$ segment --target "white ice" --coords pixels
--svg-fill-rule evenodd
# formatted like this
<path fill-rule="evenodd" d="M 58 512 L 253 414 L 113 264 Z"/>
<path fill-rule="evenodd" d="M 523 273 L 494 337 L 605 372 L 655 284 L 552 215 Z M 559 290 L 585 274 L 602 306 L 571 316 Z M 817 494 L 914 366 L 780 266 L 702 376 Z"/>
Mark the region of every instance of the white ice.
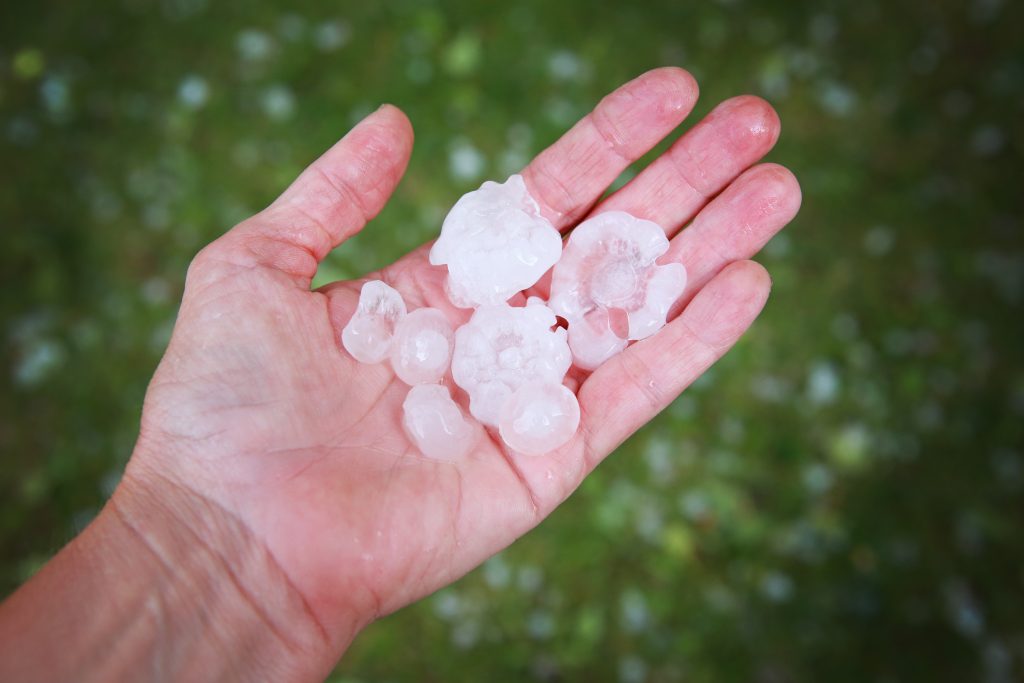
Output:
<path fill-rule="evenodd" d="M 400 294 L 382 281 L 373 280 L 365 283 L 361 289 L 357 309 L 342 331 L 342 343 L 346 350 L 357 360 L 364 363 L 379 363 L 388 357 L 395 327 L 406 314 L 406 306 Z"/>
<path fill-rule="evenodd" d="M 476 443 L 479 433 L 467 419 L 445 386 L 436 384 L 420 384 L 411 388 L 403 404 L 403 425 L 410 438 L 424 456 L 441 460 L 452 460 L 464 457 Z"/>
<path fill-rule="evenodd" d="M 470 413 L 485 425 L 497 426 L 504 402 L 522 385 L 529 382 L 560 383 L 572 362 L 564 328 L 554 328 L 556 321 L 554 313 L 538 299 L 532 297 L 525 307 L 511 307 L 505 304 L 483 307 L 476 310 L 469 322 L 456 331 L 452 367 L 453 379 L 470 397 Z"/>
<path fill-rule="evenodd" d="M 411 385 L 440 382 L 449 367 L 454 340 L 454 332 L 446 317 L 440 310 L 433 308 L 421 308 L 408 313 L 396 326 L 391 346 L 391 364 L 397 376 L 404 382 Z"/>
<path fill-rule="evenodd" d="M 504 404 L 499 423 L 499 431 L 503 440 L 512 450 L 527 455 L 541 455 L 556 449 L 568 442 L 576 432 L 580 419 L 580 411 L 578 401 L 574 393 L 560 383 L 544 382 L 530 382 L 519 387 Z"/>
<path fill-rule="evenodd" d="M 573 355 L 573 362 L 580 368 L 592 370 L 627 346 L 628 340 L 644 339 L 664 326 L 669 309 L 682 293 L 686 284 L 686 267 L 678 263 L 659 265 L 655 261 L 669 249 L 669 243 L 662 228 L 654 223 L 617 210 L 600 214 L 581 223 L 571 234 L 561 259 L 554 268 L 549 305 L 555 313 L 566 318 L 569 323 L 568 339 Z"/>
<path fill-rule="evenodd" d="M 513 175 L 504 183 L 484 182 L 480 188 L 464 195 L 459 199 L 445 218 L 440 236 L 430 251 L 430 262 L 435 265 L 448 265 L 447 286 L 450 300 L 457 306 L 465 308 L 504 303 L 514 294 L 533 286 L 548 269 L 558 261 L 562 247 L 561 237 L 552 224 L 541 215 L 538 204 L 529 194 L 521 176 Z"/>

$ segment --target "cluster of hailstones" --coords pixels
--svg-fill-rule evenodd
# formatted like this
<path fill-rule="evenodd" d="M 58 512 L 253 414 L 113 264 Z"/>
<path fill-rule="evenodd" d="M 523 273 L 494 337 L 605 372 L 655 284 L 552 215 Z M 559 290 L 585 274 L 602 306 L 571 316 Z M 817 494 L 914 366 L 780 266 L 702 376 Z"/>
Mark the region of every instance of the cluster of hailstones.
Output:
<path fill-rule="evenodd" d="M 445 312 L 429 306 L 408 312 L 400 293 L 381 281 L 368 281 L 362 286 L 357 309 L 341 334 L 344 347 L 356 360 L 366 363 L 389 361 L 398 378 L 412 387 L 403 403 L 403 426 L 425 457 L 456 459 L 471 451 L 482 431 L 467 418 L 444 382 L 450 368 L 453 382 L 468 395 L 470 413 L 481 424 L 496 429 L 511 452 L 541 456 L 567 443 L 577 431 L 581 411 L 575 394 L 562 384 L 571 364 L 589 372 L 625 348 L 629 341 L 648 338 L 665 324 L 668 310 L 685 288 L 686 272 L 682 264 L 656 264 L 670 246 L 661 226 L 620 211 L 603 212 L 575 227 L 565 246 L 557 229 L 543 217 L 519 174 L 501 184 L 489 181 L 460 198 L 443 222 L 441 234 L 429 253 L 432 265 L 447 266 L 446 294 L 455 307 L 474 309 L 469 321 L 454 330 Z M 509 298 L 535 285 L 553 267 L 549 301 L 530 296 L 521 306 L 508 305 Z M 557 325 L 556 314 L 568 322 L 567 330 Z"/>

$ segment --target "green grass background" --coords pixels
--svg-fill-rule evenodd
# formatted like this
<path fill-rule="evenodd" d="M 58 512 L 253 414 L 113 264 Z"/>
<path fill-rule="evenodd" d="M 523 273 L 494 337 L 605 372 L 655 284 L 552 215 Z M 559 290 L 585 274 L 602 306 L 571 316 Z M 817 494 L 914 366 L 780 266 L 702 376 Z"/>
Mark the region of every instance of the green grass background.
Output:
<path fill-rule="evenodd" d="M 317 283 L 377 268 L 436 233 L 447 206 L 482 180 L 514 172 L 615 86 L 648 68 L 675 63 L 693 71 L 703 90 L 693 121 L 725 97 L 750 91 L 772 100 L 783 120 L 783 137 L 769 158 L 792 168 L 804 186 L 803 212 L 759 258 L 774 274 L 774 293 L 762 318 L 733 353 L 611 458 L 542 526 L 456 585 L 369 628 L 333 675 L 336 681 L 992 681 L 1024 679 L 1024 255 L 1021 158 L 1024 151 L 1024 14 L 1020 3 L 999 0 L 895 2 L 875 0 L 665 2 L 208 2 L 204 0 L 99 0 L 92 2 L 7 3 L 0 11 L 0 361 L 0 587 L 9 593 L 93 517 L 111 491 L 134 442 L 144 389 L 167 340 L 190 257 L 234 222 L 266 205 L 300 169 L 382 101 L 400 105 L 413 120 L 418 139 L 408 174 L 380 219 L 324 262 Z"/>

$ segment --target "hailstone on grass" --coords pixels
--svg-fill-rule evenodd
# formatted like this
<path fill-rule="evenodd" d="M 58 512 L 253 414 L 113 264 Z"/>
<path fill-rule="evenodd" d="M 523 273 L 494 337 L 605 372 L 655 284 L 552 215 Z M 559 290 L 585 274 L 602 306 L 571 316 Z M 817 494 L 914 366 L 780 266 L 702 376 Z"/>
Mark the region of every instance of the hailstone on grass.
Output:
<path fill-rule="evenodd" d="M 553 271 L 549 304 L 555 313 L 566 318 L 569 324 L 568 338 L 575 365 L 586 370 L 592 370 L 625 348 L 629 340 L 640 340 L 652 335 L 665 324 L 669 309 L 682 293 L 686 284 L 686 268 L 678 262 L 659 266 L 655 261 L 669 249 L 669 243 L 662 228 L 654 223 L 617 210 L 599 214 L 581 223 L 571 234 L 563 254 Z"/>
<path fill-rule="evenodd" d="M 364 363 L 379 363 L 389 356 L 392 339 L 396 326 L 406 314 L 406 306 L 400 294 L 384 282 L 377 280 L 366 281 L 361 289 L 357 309 L 342 331 L 342 345 L 357 360 Z"/>
<path fill-rule="evenodd" d="M 538 203 L 530 196 L 521 175 L 513 175 L 504 183 L 484 182 L 479 189 L 465 194 L 459 199 L 445 218 L 440 236 L 430 251 L 430 263 L 448 266 L 447 286 L 449 297 L 456 306 L 466 308 L 505 303 L 511 296 L 532 286 L 558 261 L 562 247 L 561 237 L 552 224 L 541 215 Z"/>
<path fill-rule="evenodd" d="M 455 347 L 452 360 L 452 374 L 455 381 L 470 396 L 470 413 L 485 425 L 497 426 L 504 403 L 522 385 L 536 382 L 561 383 L 572 361 L 564 329 L 555 327 L 555 314 L 537 298 L 531 298 L 525 307 L 513 307 L 503 304 L 478 308 L 468 323 L 455 332 Z"/>

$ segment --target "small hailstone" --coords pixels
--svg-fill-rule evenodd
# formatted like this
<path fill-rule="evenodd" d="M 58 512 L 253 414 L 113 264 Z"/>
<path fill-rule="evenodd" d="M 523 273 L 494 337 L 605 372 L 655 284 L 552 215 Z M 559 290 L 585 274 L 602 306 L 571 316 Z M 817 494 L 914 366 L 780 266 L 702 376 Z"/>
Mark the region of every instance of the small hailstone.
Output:
<path fill-rule="evenodd" d="M 357 309 L 342 331 L 342 343 L 346 350 L 357 360 L 364 363 L 379 363 L 388 357 L 393 334 L 397 325 L 406 314 L 406 306 L 400 294 L 382 281 L 374 280 L 365 283 L 361 289 Z"/>
<path fill-rule="evenodd" d="M 657 265 L 655 260 L 668 250 L 669 244 L 662 228 L 654 223 L 617 210 L 600 214 L 581 223 L 571 234 L 562 257 L 553 270 L 549 305 L 555 313 L 566 318 L 569 323 L 568 337 L 575 365 L 590 371 L 626 347 L 628 340 L 644 339 L 664 326 L 669 308 L 682 293 L 686 283 L 686 271 L 682 264 Z"/>
<path fill-rule="evenodd" d="M 503 440 L 512 450 L 527 455 L 541 455 L 556 449 L 568 442 L 576 432 L 580 419 L 580 411 L 578 401 L 574 393 L 560 383 L 545 382 L 541 383 L 526 383 L 519 387 L 504 404 L 499 423 L 499 431 Z"/>
<path fill-rule="evenodd" d="M 444 314 L 436 308 L 420 308 L 409 313 L 396 324 L 391 347 L 391 362 L 396 375 L 404 382 L 411 385 L 435 383 L 441 380 L 450 365 L 451 355 L 454 342 L 454 334 L 452 328 Z"/>
<path fill-rule="evenodd" d="M 528 382 L 560 383 L 572 362 L 564 328 L 554 328 L 556 321 L 554 313 L 538 299 L 532 297 L 525 307 L 514 308 L 504 304 L 478 308 L 468 323 L 455 332 L 455 347 L 452 360 L 452 372 L 455 382 L 469 394 L 471 414 L 486 425 L 497 426 L 503 405 L 517 388 Z"/>
<path fill-rule="evenodd" d="M 530 196 L 521 175 L 513 175 L 504 183 L 486 182 L 478 189 L 462 196 L 445 218 L 440 236 L 430 251 L 430 262 L 435 265 L 448 265 L 447 286 L 450 298 L 456 306 L 465 308 L 504 303 L 513 295 L 534 285 L 548 269 L 558 261 L 562 247 L 561 237 L 552 224 L 541 215 L 537 202 Z"/>
<path fill-rule="evenodd" d="M 425 456 L 441 460 L 452 460 L 463 457 L 474 446 L 479 435 L 454 401 L 445 386 L 436 384 L 419 384 L 410 390 L 403 404 L 403 425 L 410 438 Z"/>

